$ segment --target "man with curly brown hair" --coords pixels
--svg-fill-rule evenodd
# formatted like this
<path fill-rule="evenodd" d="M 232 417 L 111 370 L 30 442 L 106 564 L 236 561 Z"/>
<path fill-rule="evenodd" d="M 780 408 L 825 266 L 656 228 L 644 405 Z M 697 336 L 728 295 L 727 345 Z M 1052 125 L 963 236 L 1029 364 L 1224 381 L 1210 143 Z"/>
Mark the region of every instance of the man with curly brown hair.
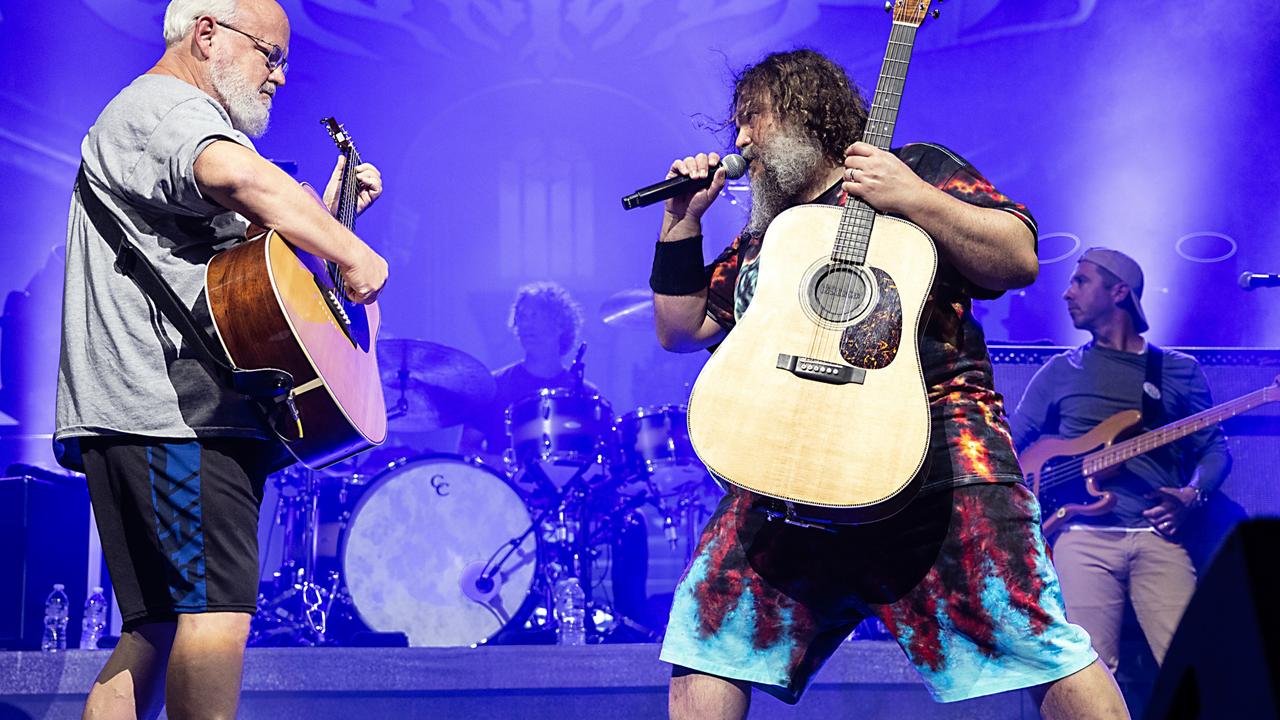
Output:
<path fill-rule="evenodd" d="M 1003 291 L 1031 284 L 1038 271 L 1035 222 L 1026 208 L 997 191 L 973 166 L 942 146 L 917 142 L 889 152 L 859 140 L 867 117 L 865 102 L 841 68 L 815 51 L 770 54 L 736 78 L 732 110 L 737 146 L 751 163 L 752 215 L 743 233 L 707 266 L 702 261 L 701 218 L 725 183 L 716 153 L 700 154 L 673 161 L 668 176 L 713 177 L 709 188 L 667 201 L 651 278 L 659 339 L 668 350 L 687 352 L 718 344 L 747 310 L 755 291 L 760 249 L 771 220 L 788 208 L 807 203 L 844 205 L 850 196 L 917 224 L 932 236 L 939 250 L 939 267 L 919 345 L 931 412 L 930 468 L 917 498 L 887 521 L 820 529 L 767 520 L 761 497 L 740 489 L 728 493 L 704 531 L 698 550 L 676 593 L 662 657 L 674 665 L 669 707 L 673 718 L 744 718 L 753 686 L 793 704 L 817 671 L 863 618 L 878 617 L 890 629 L 936 700 L 950 702 L 1027 687 L 1046 717 L 1127 718 L 1117 687 L 1081 628 L 1065 621 L 1058 581 L 1039 532 L 1039 507 L 1022 482 L 980 326 L 971 312 L 972 300 L 998 297 Z"/>

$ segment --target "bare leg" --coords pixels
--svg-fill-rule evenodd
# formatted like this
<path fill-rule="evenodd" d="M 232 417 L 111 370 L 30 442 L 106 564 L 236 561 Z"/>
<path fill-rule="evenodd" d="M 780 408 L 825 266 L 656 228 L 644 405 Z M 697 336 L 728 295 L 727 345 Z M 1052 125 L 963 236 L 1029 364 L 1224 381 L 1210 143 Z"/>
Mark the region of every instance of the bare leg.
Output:
<path fill-rule="evenodd" d="M 86 720 L 150 720 L 158 716 L 163 705 L 165 686 L 165 672 L 176 627 L 172 621 L 142 625 L 136 630 L 124 633 L 95 682 L 88 696 L 82 717 Z"/>
<path fill-rule="evenodd" d="M 1060 680 L 1029 689 L 1043 716 L 1046 720 L 1076 720 L 1085 718 L 1103 720 L 1129 720 L 1129 714 L 1121 694 L 1110 672 L 1101 661 L 1096 661 L 1089 666 Z"/>
<path fill-rule="evenodd" d="M 180 615 L 168 668 L 168 687 L 166 695 L 168 716 L 171 720 L 206 719 L 213 720 L 233 720 L 236 716 L 241 685 L 244 649 L 248 637 L 251 615 L 237 612 L 212 613 Z"/>
<path fill-rule="evenodd" d="M 743 681 L 726 679 L 677 666 L 673 670 L 669 698 L 669 715 L 672 720 L 741 720 L 745 718 L 750 705 L 750 684 Z"/>

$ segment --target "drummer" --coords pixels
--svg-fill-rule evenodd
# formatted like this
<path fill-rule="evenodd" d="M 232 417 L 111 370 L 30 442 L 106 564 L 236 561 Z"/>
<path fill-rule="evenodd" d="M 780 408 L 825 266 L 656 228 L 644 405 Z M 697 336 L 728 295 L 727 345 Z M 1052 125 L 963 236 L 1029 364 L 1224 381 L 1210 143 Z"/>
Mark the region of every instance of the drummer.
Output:
<path fill-rule="evenodd" d="M 494 403 L 482 412 L 476 413 L 476 424 L 465 426 L 459 444 L 459 454 L 479 456 L 494 467 L 504 467 L 503 452 L 509 445 L 505 424 L 505 410 L 518 400 L 533 395 L 546 388 L 576 389 L 580 380 L 565 362 L 577 345 L 583 322 L 583 310 L 563 286 L 551 281 L 528 283 L 518 289 L 509 313 L 508 326 L 520 342 L 524 352 L 524 359 L 495 371 L 496 391 Z M 590 394 L 598 391 L 591 383 L 582 381 L 582 391 Z"/>

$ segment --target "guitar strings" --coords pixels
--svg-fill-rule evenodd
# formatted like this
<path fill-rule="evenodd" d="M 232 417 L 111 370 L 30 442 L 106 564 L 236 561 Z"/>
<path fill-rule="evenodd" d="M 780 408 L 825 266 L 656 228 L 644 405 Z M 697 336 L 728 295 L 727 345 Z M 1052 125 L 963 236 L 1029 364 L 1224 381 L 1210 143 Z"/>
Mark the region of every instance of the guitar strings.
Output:
<path fill-rule="evenodd" d="M 355 169 L 361 162 L 354 145 L 350 145 L 346 153 L 347 160 L 342 177 L 338 205 L 338 215 L 336 219 L 349 229 L 353 229 L 355 211 L 355 207 L 358 202 L 358 186 Z M 348 300 L 346 293 L 346 284 L 336 263 L 329 263 L 330 278 L 335 288 L 336 294 L 340 302 L 347 304 Z"/>
<path fill-rule="evenodd" d="M 905 71 L 909 65 L 914 31 L 913 27 L 900 25 L 895 22 L 892 27 L 888 45 L 882 64 L 881 79 L 875 90 L 863 140 L 879 147 L 890 145 L 898 108 L 894 105 L 893 98 L 901 98 L 905 85 Z M 853 310 L 870 288 L 864 286 L 864 293 L 855 298 L 852 291 L 864 278 L 855 268 L 865 266 L 877 212 L 861 199 L 846 197 L 846 205 L 854 202 L 854 208 L 847 208 L 838 226 L 832 265 L 850 264 L 856 267 L 843 270 L 837 281 L 838 299 L 836 303 L 839 318 L 843 318 Z M 819 325 L 810 344 L 811 356 L 843 359 L 844 328 L 829 330 Z M 876 122 L 885 125 L 885 131 L 876 130 Z M 901 73 L 894 73 L 898 66 L 902 67 Z"/>

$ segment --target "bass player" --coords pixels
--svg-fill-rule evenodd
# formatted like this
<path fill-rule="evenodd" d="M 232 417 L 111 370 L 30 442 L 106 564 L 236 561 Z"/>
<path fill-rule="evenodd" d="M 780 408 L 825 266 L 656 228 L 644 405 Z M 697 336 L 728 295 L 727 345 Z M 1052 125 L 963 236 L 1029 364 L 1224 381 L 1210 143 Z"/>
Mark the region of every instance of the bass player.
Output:
<path fill-rule="evenodd" d="M 1178 623 L 1195 589 L 1196 575 L 1191 556 L 1181 542 L 1186 521 L 1224 481 L 1232 464 L 1224 433 L 1215 424 L 1167 447 L 1127 460 L 1116 475 L 1105 480 L 1105 490 L 1114 494 L 1115 506 L 1101 515 L 1075 515 L 1051 541 L 1069 618 L 1087 629 L 1101 658 L 1113 672 L 1117 669 L 1120 628 L 1126 599 L 1131 601 L 1156 662 L 1162 662 Z M 1119 412 L 1154 407 L 1164 418 L 1142 418 L 1148 428 L 1188 416 L 1214 405 L 1204 374 L 1194 357 L 1155 347 L 1141 336 L 1149 328 L 1141 302 L 1145 278 L 1138 263 L 1120 251 L 1095 246 L 1083 253 L 1063 295 L 1074 326 L 1091 334 L 1091 342 L 1050 358 L 1031 380 L 1009 423 L 1019 452 L 1043 436 L 1079 437 Z"/>

